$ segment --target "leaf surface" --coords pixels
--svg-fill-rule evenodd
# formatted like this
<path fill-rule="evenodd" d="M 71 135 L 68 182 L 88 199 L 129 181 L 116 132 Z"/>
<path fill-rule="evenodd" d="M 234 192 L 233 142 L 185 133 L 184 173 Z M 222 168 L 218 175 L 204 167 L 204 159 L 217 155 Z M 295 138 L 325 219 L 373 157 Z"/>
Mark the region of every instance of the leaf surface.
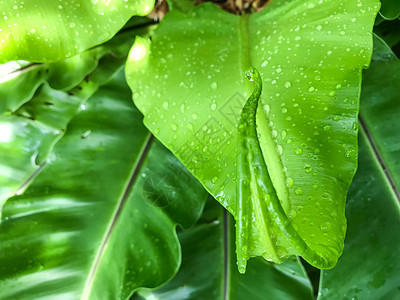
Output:
<path fill-rule="evenodd" d="M 144 122 L 151 132 L 179 158 L 217 200 L 227 208 L 238 221 L 236 169 L 238 136 L 237 124 L 240 111 L 254 88 L 244 77 L 244 73 L 251 65 L 260 71 L 263 87 L 256 119 L 259 142 L 270 177 L 286 219 L 307 246 L 312 255 L 305 257 L 311 264 L 321 268 L 332 268 L 342 252 L 346 225 L 344 210 L 346 193 L 356 168 L 357 158 L 357 117 L 360 88 L 361 69 L 367 66 L 371 57 L 373 21 L 379 7 L 377 1 L 318 2 L 319 1 L 274 1 L 262 11 L 251 15 L 237 16 L 229 14 L 208 3 L 199 6 L 188 12 L 174 10 L 167 15 L 154 35 L 151 43 L 143 39 L 137 40 L 131 50 L 127 67 L 127 78 L 133 92 L 134 102 L 145 116 Z M 247 257 L 260 256 L 279 263 L 292 255 L 305 254 L 296 245 L 278 244 L 289 235 L 284 234 L 271 244 L 277 254 L 272 253 L 265 241 L 273 236 L 263 224 L 269 222 L 263 217 L 257 216 L 254 209 L 247 212 L 255 221 L 249 230 L 250 242 Z"/>
<path fill-rule="evenodd" d="M 61 1 L 45 0 L 38 1 L 34 0 L 1 0 L 0 8 L 3 12 L 0 24 L 0 64 L 7 61 L 20 59 L 35 62 L 42 62 L 55 61 L 73 56 L 90 48 L 105 42 L 113 37 L 133 15 L 145 15 L 150 12 L 154 4 L 154 0 L 126 0 L 122 1 L 102 0 L 87 1 L 81 0 L 65 0 Z"/>
<path fill-rule="evenodd" d="M 180 248 L 175 231 L 177 223 L 188 229 L 201 214 L 207 195 L 203 188 L 170 152 L 153 139 L 142 123 L 142 116 L 132 104 L 129 89 L 125 82 L 123 73 L 119 72 L 108 84 L 100 88 L 86 103 L 86 109 L 79 112 L 69 124 L 67 132 L 57 144 L 49 157 L 46 165 L 28 189 L 21 195 L 12 197 L 5 205 L 0 230 L 0 299 L 38 298 L 67 299 L 126 299 L 139 286 L 155 287 L 165 282 L 177 271 L 180 263 Z M 35 142 L 35 136 L 27 136 L 26 139 Z"/>
<path fill-rule="evenodd" d="M 250 260 L 247 272 L 243 275 L 238 272 L 236 267 L 235 246 L 235 236 L 234 221 L 217 202 L 212 199 L 207 204 L 201 219 L 194 227 L 179 234 L 183 256 L 181 268 L 175 277 L 163 287 L 154 290 L 140 289 L 134 300 L 145 299 L 179 300 L 188 299 L 235 299 L 240 300 L 248 298 L 256 300 L 267 299 L 297 299 L 302 300 L 313 299 L 311 285 L 301 265 L 297 260 L 292 258 L 279 266 L 259 258 Z"/>

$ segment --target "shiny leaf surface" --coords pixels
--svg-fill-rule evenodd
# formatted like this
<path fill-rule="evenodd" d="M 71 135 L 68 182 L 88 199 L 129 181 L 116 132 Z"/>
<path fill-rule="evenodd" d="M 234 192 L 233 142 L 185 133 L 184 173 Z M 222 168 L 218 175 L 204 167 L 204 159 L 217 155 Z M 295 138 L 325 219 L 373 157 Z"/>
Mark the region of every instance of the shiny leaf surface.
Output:
<path fill-rule="evenodd" d="M 180 248 L 175 231 L 177 223 L 186 228 L 192 225 L 200 215 L 207 196 L 203 188 L 171 153 L 154 140 L 142 124 L 142 115 L 132 106 L 131 95 L 121 71 L 112 81 L 99 89 L 86 103 L 86 108 L 78 113 L 69 124 L 66 132 L 49 156 L 46 165 L 23 194 L 9 199 L 4 207 L 2 221 L 0 225 L 0 299 L 38 298 L 67 299 L 126 299 L 138 286 L 155 287 L 165 282 L 177 271 L 180 263 Z M 35 141 L 36 137 L 25 136 L 27 140 Z M 21 145 L 14 143 L 17 150 Z"/>
<path fill-rule="evenodd" d="M 20 59 L 35 62 L 55 61 L 73 56 L 94 46 L 105 42 L 113 37 L 133 15 L 145 15 L 150 12 L 154 4 L 154 0 L 126 0 L 122 1 L 104 0 L 87 1 L 83 0 L 65 0 L 61 1 L 45 0 L 0 0 L 0 9 L 3 13 L 0 24 L 0 63 Z"/>
<path fill-rule="evenodd" d="M 167 15 L 154 35 L 151 43 L 143 39 L 138 39 L 131 50 L 127 67 L 127 78 L 132 89 L 135 103 L 145 116 L 144 122 L 151 132 L 176 155 L 203 184 L 214 197 L 219 201 L 239 220 L 236 194 L 237 120 L 244 103 L 252 91 L 252 84 L 244 78 L 244 71 L 253 66 L 261 73 L 263 89 L 257 114 L 257 127 L 259 141 L 272 183 L 283 208 L 287 220 L 318 260 L 306 257 L 311 264 L 321 268 L 332 268 L 342 252 L 346 223 L 344 213 L 345 196 L 356 168 L 357 158 L 357 119 L 361 69 L 369 64 L 372 51 L 372 24 L 379 7 L 378 0 L 336 2 L 298 1 L 289 2 L 277 0 L 257 14 L 238 16 L 229 14 L 208 3 L 198 6 L 190 12 L 175 10 Z M 248 256 L 259 256 L 279 262 L 295 254 L 301 254 L 296 247 L 280 246 L 273 240 L 274 247 L 278 248 L 278 260 L 263 241 L 248 251 Z M 263 226 L 253 226 L 249 234 L 253 237 L 272 238 Z M 263 224 L 267 221 L 250 210 L 249 215 L 257 220 L 253 224 Z"/>
<path fill-rule="evenodd" d="M 234 219 L 223 211 L 225 210 L 212 199 L 208 203 L 202 217 L 195 227 L 178 235 L 182 245 L 183 256 L 182 265 L 176 277 L 163 287 L 153 290 L 141 289 L 133 300 L 146 299 L 179 300 L 188 299 L 228 299 L 235 300 L 252 299 L 256 300 L 271 299 L 297 299 L 302 300 L 313 299 L 311 285 L 300 263 L 295 259 L 290 259 L 279 266 L 259 258 L 250 259 L 246 274 L 242 275 L 237 270 L 235 253 L 235 236 Z"/>

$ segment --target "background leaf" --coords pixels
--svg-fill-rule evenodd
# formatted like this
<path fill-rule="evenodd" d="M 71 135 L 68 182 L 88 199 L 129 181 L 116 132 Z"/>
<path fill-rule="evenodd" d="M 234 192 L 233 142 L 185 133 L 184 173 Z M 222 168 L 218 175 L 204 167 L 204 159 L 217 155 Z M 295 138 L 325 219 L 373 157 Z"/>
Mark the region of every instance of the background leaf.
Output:
<path fill-rule="evenodd" d="M 8 299 L 13 298 L 65 298 L 69 299 L 106 298 L 120 299 L 127 298 L 138 286 L 155 287 L 165 282 L 177 271 L 180 263 L 180 248 L 175 231 L 177 223 L 188 229 L 200 215 L 207 195 L 201 185 L 197 182 L 171 153 L 154 140 L 142 124 L 142 115 L 132 106 L 131 95 L 121 72 L 109 83 L 102 87 L 87 101 L 85 110 L 80 111 L 69 124 L 66 133 L 54 148 L 44 168 L 25 192 L 8 200 L 4 208 L 0 232 L 0 298 Z M 27 140 L 35 141 L 36 136 L 26 136 Z"/>
<path fill-rule="evenodd" d="M 309 247 L 320 259 L 306 258 L 311 264 L 323 268 L 332 267 L 342 251 L 345 228 L 344 206 L 346 193 L 356 168 L 357 158 L 356 140 L 358 100 L 360 89 L 361 69 L 368 65 L 372 50 L 371 30 L 378 7 L 378 1 L 353 1 L 339 2 L 293 1 L 289 2 L 277 0 L 257 14 L 239 16 L 231 15 L 208 3 L 198 6 L 188 13 L 173 11 L 166 16 L 153 37 L 151 44 L 143 39 L 137 40 L 130 53 L 127 69 L 127 79 L 133 91 L 135 103 L 145 116 L 145 124 L 189 169 L 199 179 L 212 195 L 237 218 L 236 197 L 236 173 L 237 117 L 247 97 L 252 90 L 251 84 L 244 82 L 243 72 L 252 65 L 258 69 L 263 79 L 263 91 L 257 117 L 258 131 L 263 152 L 274 187 L 291 224 Z M 249 252 L 250 256 L 260 255 L 272 260 L 271 253 L 265 252 L 267 248 L 260 240 Z M 275 244 L 281 259 L 299 252 L 293 248 Z M 250 231 L 254 238 L 269 235 L 256 225 Z M 262 224 L 263 219 L 252 224 Z"/>
<path fill-rule="evenodd" d="M 364 75 L 363 90 L 361 100 L 361 111 L 360 115 L 362 128 L 360 142 L 359 168 L 354 181 L 349 191 L 347 207 L 348 229 L 343 255 L 334 269 L 323 272 L 320 289 L 320 299 L 396 299 L 400 297 L 398 279 L 400 275 L 400 265 L 395 249 L 400 249 L 400 238 L 398 233 L 400 228 L 399 164 L 399 157 L 400 145 L 398 141 L 399 124 L 398 119 L 400 113 L 399 106 L 400 95 L 398 85 L 400 70 L 400 65 L 398 60 L 390 61 L 374 61 Z"/>
<path fill-rule="evenodd" d="M 177 275 L 168 283 L 164 286 L 155 290 L 141 289 L 133 299 L 160 299 L 164 300 L 197 299 L 253 299 L 280 299 L 313 299 L 311 285 L 300 263 L 294 257 L 279 266 L 259 258 L 250 259 L 246 274 L 240 274 L 236 268 L 234 220 L 226 211 L 212 199 L 210 199 L 200 220 L 192 229 L 178 233 L 181 242 L 183 255 L 182 265 Z"/>
<path fill-rule="evenodd" d="M 386 19 L 392 20 L 398 18 L 400 15 L 400 2 L 396 0 L 381 0 L 382 6 L 380 12 L 381 15 Z"/>
<path fill-rule="evenodd" d="M 0 211 L 6 199 L 15 193 L 21 193 L 27 186 L 32 178 L 41 168 L 55 144 L 63 135 L 69 122 L 80 110 L 85 109 L 85 101 L 95 93 L 100 85 L 108 81 L 123 65 L 136 34 L 146 34 L 147 28 L 135 30 L 131 30 L 118 34 L 114 39 L 103 45 L 70 59 L 54 63 L 35 65 L 16 73 L 16 77 L 0 84 L 0 94 L 3 113 L 0 118 Z"/>
<path fill-rule="evenodd" d="M 0 7 L 3 13 L 0 25 L 0 63 L 20 59 L 35 62 L 55 61 L 73 56 L 91 47 L 105 42 L 118 32 L 133 15 L 145 15 L 150 12 L 154 4 L 154 0 L 126 0 L 122 1 L 100 0 L 89 1 L 79 0 L 65 0 L 61 1 L 45 0 L 38 1 L 34 0 L 1 0 Z"/>

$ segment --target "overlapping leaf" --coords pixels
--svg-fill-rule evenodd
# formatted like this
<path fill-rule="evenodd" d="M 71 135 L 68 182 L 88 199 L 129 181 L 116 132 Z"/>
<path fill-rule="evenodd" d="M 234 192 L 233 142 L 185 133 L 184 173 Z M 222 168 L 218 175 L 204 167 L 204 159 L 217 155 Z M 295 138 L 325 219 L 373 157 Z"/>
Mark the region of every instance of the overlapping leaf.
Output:
<path fill-rule="evenodd" d="M 398 282 L 400 275 L 400 266 L 396 249 L 400 248 L 399 232 L 400 228 L 399 165 L 399 156 L 400 146 L 398 137 L 399 127 L 398 119 L 400 114 L 398 81 L 400 74 L 400 65 L 398 60 L 384 61 L 377 60 L 372 63 L 370 69 L 365 72 L 364 76 L 360 115 L 363 120 L 360 141 L 359 168 L 354 181 L 349 191 L 347 207 L 348 231 L 343 255 L 334 269 L 323 272 L 320 289 L 320 299 L 396 299 L 400 297 Z M 378 60 L 383 55 L 376 55 Z"/>
<path fill-rule="evenodd" d="M 15 72 L 16 76 L 0 85 L 0 113 L 0 142 L 0 210 L 6 199 L 17 192 L 21 192 L 26 187 L 30 177 L 38 171 L 54 145 L 64 133 L 69 122 L 81 109 L 85 109 L 85 102 L 97 89 L 102 84 L 108 81 L 121 67 L 125 61 L 129 49 L 137 33 L 145 33 L 147 29 L 127 31 L 118 35 L 110 42 L 67 60 L 49 64 L 35 65 L 21 72 Z"/>
<path fill-rule="evenodd" d="M 380 14 L 386 19 L 392 20 L 398 18 L 400 15 L 400 2 L 397 0 L 381 0 L 382 4 L 382 7 L 380 11 Z"/>
<path fill-rule="evenodd" d="M 195 222 L 199 216 L 206 199 L 206 193 L 202 187 L 171 153 L 154 140 L 142 124 L 142 115 L 132 106 L 131 95 L 121 71 L 111 82 L 101 88 L 86 103 L 85 110 L 80 111 L 69 124 L 67 131 L 52 152 L 45 167 L 35 178 L 31 186 L 21 195 L 13 197 L 6 202 L 0 227 L 0 299 L 43 298 L 62 299 L 126 299 L 138 286 L 155 287 L 166 281 L 176 272 L 180 262 L 180 248 L 175 231 L 176 223 L 186 228 Z M 24 137 L 31 143 L 37 143 L 36 135 Z M 21 145 L 11 142 L 16 149 Z"/>
<path fill-rule="evenodd" d="M 183 258 L 181 268 L 175 278 L 163 287 L 153 290 L 147 290 L 141 289 L 133 299 L 159 299 L 166 300 L 201 299 L 235 299 L 239 300 L 248 299 L 256 300 L 260 299 L 313 299 L 311 285 L 300 263 L 294 258 L 278 266 L 259 258 L 250 260 L 247 272 L 243 275 L 239 274 L 236 267 L 234 222 L 231 216 L 225 214 L 224 209 L 212 199 L 208 203 L 201 219 L 194 228 L 180 233 L 179 238 L 182 244 Z"/>
<path fill-rule="evenodd" d="M 151 44 L 145 40 L 137 40 L 131 51 L 127 68 L 127 77 L 134 94 L 134 102 L 145 115 L 145 124 L 166 146 L 174 152 L 203 184 L 237 219 L 238 211 L 236 200 L 237 118 L 248 96 L 252 91 L 252 85 L 244 79 L 244 71 L 253 66 L 259 70 L 263 81 L 263 90 L 257 115 L 257 129 L 261 148 L 274 188 L 286 215 L 286 220 L 307 246 L 305 258 L 312 264 L 321 268 L 330 268 L 335 264 L 342 251 L 346 223 L 344 215 L 345 197 L 356 168 L 357 158 L 357 119 L 361 69 L 368 65 L 372 50 L 372 25 L 379 6 L 375 0 L 337 2 L 305 1 L 281 1 L 277 0 L 261 12 L 252 15 L 236 16 L 227 13 L 208 3 L 198 6 L 189 12 L 173 11 L 167 15 L 153 37 Z M 296 245 L 287 246 L 288 235 L 273 236 L 263 224 L 268 224 L 268 220 L 256 213 L 257 208 L 252 207 L 249 212 L 251 219 L 247 257 L 260 255 L 267 259 L 279 262 L 294 254 L 300 254 Z M 264 242 L 272 239 L 272 249 Z"/>
<path fill-rule="evenodd" d="M 133 15 L 145 15 L 150 12 L 154 4 L 154 0 L 125 0 L 121 1 L 107 0 L 96 0 L 92 1 L 80 0 L 65 0 L 61 1 L 47 0 L 0 0 L 0 9 L 2 13 L 0 25 L 0 63 L 12 60 L 22 59 L 34 62 L 40 62 L 55 61 L 73 56 L 91 47 L 105 42 L 114 36 Z"/>

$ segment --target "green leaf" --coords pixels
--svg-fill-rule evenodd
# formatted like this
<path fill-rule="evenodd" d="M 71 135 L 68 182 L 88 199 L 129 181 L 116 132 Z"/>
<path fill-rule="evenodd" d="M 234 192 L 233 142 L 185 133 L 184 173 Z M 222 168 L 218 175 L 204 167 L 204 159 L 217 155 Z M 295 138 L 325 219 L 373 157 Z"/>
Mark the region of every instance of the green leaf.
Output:
<path fill-rule="evenodd" d="M 16 73 L 16 77 L 0 84 L 0 95 L 2 99 L 0 112 L 8 111 L 0 116 L 0 211 L 6 199 L 16 193 L 21 193 L 27 186 L 32 178 L 41 168 L 55 144 L 63 135 L 69 122 L 80 110 L 85 108 L 85 101 L 95 93 L 99 86 L 106 82 L 119 70 L 125 61 L 130 47 L 136 34 L 145 32 L 143 30 L 131 30 L 118 35 L 108 43 L 70 59 L 55 63 L 35 65 Z"/>
<path fill-rule="evenodd" d="M 171 153 L 154 140 L 142 123 L 142 115 L 133 107 L 129 90 L 121 71 L 113 80 L 98 90 L 86 103 L 86 109 L 78 113 L 68 126 L 67 132 L 57 144 L 47 160 L 47 164 L 35 178 L 30 187 L 21 195 L 13 197 L 7 201 L 3 211 L 3 218 L 0 228 L 0 299 L 41 298 L 64 299 L 126 299 L 138 286 L 155 287 L 163 283 L 176 273 L 180 263 L 180 248 L 175 230 L 177 223 L 187 229 L 199 218 L 207 196 L 203 188 Z M 35 143 L 35 136 L 25 138 Z"/>
<path fill-rule="evenodd" d="M 374 32 L 383 39 L 384 39 L 387 44 L 391 47 L 392 47 L 399 43 L 400 41 L 400 19 L 395 19 L 397 20 L 390 21 L 386 21 L 379 24 L 374 27 Z"/>
<path fill-rule="evenodd" d="M 297 299 L 302 300 L 313 299 L 311 285 L 300 263 L 294 257 L 279 266 L 259 258 L 250 260 L 246 274 L 242 275 L 236 269 L 234 220 L 212 199 L 207 204 L 202 217 L 194 228 L 180 233 L 179 237 L 182 247 L 183 258 L 181 267 L 177 275 L 168 283 L 164 286 L 155 290 L 141 289 L 133 299 L 137 300 L 142 299 L 182 300 L 187 299 L 235 299 L 239 300 L 248 299 L 256 300 L 266 299 L 267 294 L 269 299 Z"/>
<path fill-rule="evenodd" d="M 374 40 L 374 46 L 372 60 L 385 61 L 392 61 L 397 60 L 397 57 L 383 39 L 378 36 L 379 35 L 373 34 Z"/>
<path fill-rule="evenodd" d="M 360 115 L 379 153 L 383 160 L 388 171 L 391 175 L 396 186 L 400 186 L 400 142 L 398 138 L 398 133 L 400 129 L 398 122 L 400 115 L 400 94 L 398 86 L 400 78 L 400 60 L 386 62 L 384 61 L 374 61 L 369 71 L 365 72 Z"/>
<path fill-rule="evenodd" d="M 398 279 L 400 275 L 400 265 L 396 249 L 400 248 L 399 232 L 400 228 L 400 216 L 399 197 L 393 191 L 373 151 L 363 131 L 360 139 L 359 170 L 349 191 L 348 202 L 346 207 L 348 220 L 348 230 L 343 254 L 338 263 L 332 270 L 324 270 L 321 279 L 319 299 L 396 299 L 400 297 Z"/>
<path fill-rule="evenodd" d="M 360 117 L 362 126 L 360 142 L 359 168 L 349 192 L 347 207 L 348 231 L 343 255 L 334 269 L 323 272 L 320 290 L 320 299 L 396 299 L 400 297 L 398 278 L 400 278 L 400 264 L 396 250 L 400 248 L 400 198 L 399 194 L 400 178 L 400 163 L 399 156 L 400 148 L 398 133 L 400 129 L 398 121 L 400 114 L 399 104 L 400 94 L 398 87 L 400 72 L 400 60 L 388 62 L 374 61 L 364 75 Z"/>
<path fill-rule="evenodd" d="M 382 6 L 380 12 L 381 15 L 386 19 L 393 20 L 399 17 L 400 15 L 400 2 L 397 0 L 381 0 Z"/>
<path fill-rule="evenodd" d="M 35 62 L 42 62 L 55 61 L 73 56 L 94 46 L 105 42 L 113 37 L 133 15 L 145 15 L 150 12 L 154 4 L 153 0 L 98 1 L 66 0 L 62 1 L 44 0 L 39 1 L 35 0 L 5 0 L 0 2 L 0 7 L 3 12 L 0 27 L 0 63 L 20 59 Z"/>
<path fill-rule="evenodd" d="M 151 43 L 143 39 L 138 39 L 131 50 L 127 67 L 127 76 L 135 103 L 145 116 L 144 122 L 151 132 L 178 157 L 203 184 L 211 194 L 239 220 L 236 190 L 236 168 L 238 135 L 237 120 L 244 103 L 253 90 L 251 83 L 244 78 L 244 73 L 251 65 L 260 71 L 263 87 L 256 121 L 261 150 L 286 220 L 306 244 L 311 255 L 304 258 L 318 268 L 332 268 L 342 252 L 346 223 L 344 212 L 346 193 L 356 169 L 357 159 L 357 119 L 361 69 L 369 64 L 372 51 L 372 25 L 379 6 L 376 0 L 338 2 L 298 1 L 285 2 L 277 0 L 260 12 L 252 15 L 237 16 L 229 14 L 208 3 L 198 6 L 188 13 L 175 10 L 168 14 L 155 32 Z M 292 245 L 287 234 L 280 234 L 274 239 L 265 225 L 270 222 L 253 208 L 247 213 L 256 219 L 250 223 L 249 236 L 260 243 L 253 243 L 246 256 L 262 256 L 267 259 L 279 262 L 293 255 L 302 255 L 305 251 L 299 251 L 299 245 Z M 277 212 L 273 208 L 269 213 L 273 215 Z M 264 242 L 272 238 L 272 244 Z M 269 252 L 272 245 L 274 253 Z"/>

